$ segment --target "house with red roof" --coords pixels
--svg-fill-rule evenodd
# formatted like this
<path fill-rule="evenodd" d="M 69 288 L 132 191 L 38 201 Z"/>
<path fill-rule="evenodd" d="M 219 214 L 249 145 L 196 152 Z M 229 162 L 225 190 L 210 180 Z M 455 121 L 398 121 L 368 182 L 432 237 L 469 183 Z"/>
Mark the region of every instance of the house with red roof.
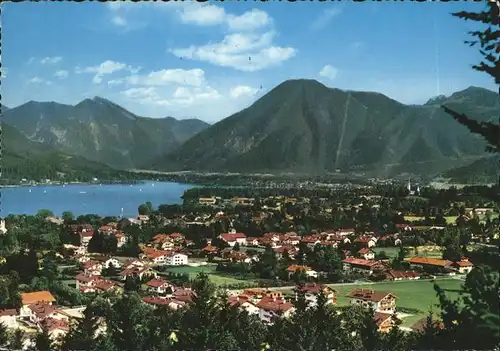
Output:
<path fill-rule="evenodd" d="M 147 288 L 148 292 L 160 295 L 163 295 L 168 293 L 172 294 L 175 289 L 175 286 L 167 281 L 166 281 L 162 279 L 152 279 L 146 283 Z"/>
<path fill-rule="evenodd" d="M 247 244 L 246 237 L 246 235 L 242 233 L 237 233 L 234 231 L 230 233 L 219 234 L 218 238 L 224 241 L 231 247 L 232 247 L 237 243 L 244 246 Z"/>
<path fill-rule="evenodd" d="M 376 324 L 378 328 L 378 331 L 382 333 L 386 333 L 390 331 L 396 325 L 395 320 L 395 316 L 396 315 L 388 313 L 376 312 L 374 314 L 374 319 Z"/>
<path fill-rule="evenodd" d="M 472 270 L 474 266 L 472 262 L 465 258 L 464 258 L 460 261 L 454 262 L 452 265 L 452 267 L 456 269 L 460 274 L 468 274 Z"/>
<path fill-rule="evenodd" d="M 374 273 L 374 271 L 385 269 L 381 262 L 374 260 L 369 260 L 358 258 L 348 257 L 342 261 L 343 263 L 343 269 L 347 271 L 351 270 L 354 271 L 365 274 L 370 275 Z"/>
<path fill-rule="evenodd" d="M 316 306 L 317 302 L 317 298 L 318 294 L 323 293 L 327 299 L 327 304 L 336 303 L 337 301 L 336 295 L 336 291 L 323 284 L 311 283 L 307 283 L 301 286 L 298 286 L 294 289 L 296 293 L 296 298 L 299 293 L 303 293 L 307 302 L 308 302 L 310 306 Z"/>
<path fill-rule="evenodd" d="M 375 312 L 379 312 L 391 314 L 394 314 L 396 310 L 396 303 L 397 297 L 391 293 L 386 292 L 376 291 L 372 289 L 361 289 L 357 288 L 350 292 L 347 296 L 351 301 L 351 305 L 355 305 L 360 306 L 366 308 L 372 308 Z"/>
<path fill-rule="evenodd" d="M 18 320 L 17 322 L 18 312 L 14 309 L 0 309 L 0 324 L 3 324 L 6 328 L 10 328 L 13 329 L 18 328 Z"/>
<path fill-rule="evenodd" d="M 259 308 L 259 317 L 263 323 L 269 324 L 273 324 L 277 318 L 287 318 L 293 313 L 294 309 L 293 305 L 289 302 L 284 299 L 280 294 L 276 294 L 272 293 L 274 294 L 267 295 L 261 298 L 259 302 L 255 306 Z"/>
<path fill-rule="evenodd" d="M 361 248 L 358 252 L 358 256 L 366 260 L 373 260 L 375 257 L 375 252 L 368 248 Z"/>

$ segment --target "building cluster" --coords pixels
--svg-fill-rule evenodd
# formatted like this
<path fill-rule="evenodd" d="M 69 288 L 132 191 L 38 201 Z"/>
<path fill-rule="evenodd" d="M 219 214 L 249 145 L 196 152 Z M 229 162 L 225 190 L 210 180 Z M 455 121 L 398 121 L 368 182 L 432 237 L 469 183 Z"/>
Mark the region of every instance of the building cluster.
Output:
<path fill-rule="evenodd" d="M 55 297 L 48 291 L 35 291 L 37 292 L 21 293 L 22 304 L 20 310 L 12 309 L 0 309 L 0 322 L 10 329 L 16 329 L 26 327 L 40 331 L 46 330 L 53 340 L 59 341 L 69 332 L 72 321 L 78 319 L 83 318 L 83 312 L 86 306 L 67 307 L 57 306 Z M 29 339 L 25 339 L 25 347 L 29 347 L 31 343 Z"/>

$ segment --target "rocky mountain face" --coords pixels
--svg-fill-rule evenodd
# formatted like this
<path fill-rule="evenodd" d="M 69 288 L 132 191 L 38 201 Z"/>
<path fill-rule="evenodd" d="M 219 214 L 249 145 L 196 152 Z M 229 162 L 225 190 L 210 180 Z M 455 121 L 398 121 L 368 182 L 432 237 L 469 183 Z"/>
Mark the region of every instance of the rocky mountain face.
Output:
<path fill-rule="evenodd" d="M 67 154 L 81 156 L 93 161 L 101 162 L 116 168 L 132 168 L 143 162 L 175 149 L 192 136 L 210 125 L 198 119 L 178 120 L 170 117 L 158 119 L 140 117 L 105 99 L 96 97 L 92 99 L 86 99 L 74 106 L 61 104 L 53 102 L 29 102 L 18 107 L 7 110 L 2 113 L 3 122 L 17 129 L 32 142 L 48 146 Z"/>
<path fill-rule="evenodd" d="M 429 100 L 425 105 L 406 105 L 378 93 L 347 91 L 329 88 L 314 80 L 290 80 L 282 83 L 249 107 L 211 126 L 190 139 L 174 151 L 157 158 L 146 166 L 159 170 L 180 170 L 266 172 L 280 171 L 309 172 L 357 171 L 379 176 L 388 176 L 407 172 L 434 175 L 452 168 L 469 164 L 484 156 L 484 142 L 455 121 L 441 109 L 442 104 L 480 120 L 497 120 L 500 113 L 500 102 L 497 94 L 484 88 L 471 87 L 447 97 L 442 96 Z"/>

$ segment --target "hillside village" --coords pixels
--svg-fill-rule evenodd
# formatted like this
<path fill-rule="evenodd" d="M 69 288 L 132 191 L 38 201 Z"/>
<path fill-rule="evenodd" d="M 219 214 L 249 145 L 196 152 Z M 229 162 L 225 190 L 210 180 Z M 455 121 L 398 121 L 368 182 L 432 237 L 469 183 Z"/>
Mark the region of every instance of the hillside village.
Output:
<path fill-rule="evenodd" d="M 297 197 L 272 197 L 261 199 L 238 197 L 226 199 L 202 196 L 188 214 L 173 208 L 160 207 L 158 211 L 145 211 L 141 204 L 138 217 L 85 222 L 85 216 L 78 220 L 46 216 L 43 221 L 52 228 L 59 228 L 66 241 L 57 251 L 60 280 L 82 301 L 93 296 L 118 296 L 127 292 L 138 292 L 144 304 L 154 307 L 166 306 L 174 310 L 188 307 L 197 296 L 190 284 L 197 272 L 207 272 L 209 279 L 227 279 L 228 283 L 219 283 L 231 306 L 238 306 L 267 324 L 272 324 L 279 318 L 292 316 L 298 293 L 304 295 L 309 304 L 314 305 L 320 292 L 327 298 L 325 303 L 336 305 L 342 300 L 341 306 L 350 305 L 373 309 L 376 323 L 380 332 L 387 332 L 397 325 L 405 331 L 422 329 L 423 318 L 401 326 L 401 321 L 412 315 L 407 308 L 398 309 L 397 300 L 405 296 L 391 291 L 391 282 L 418 281 L 427 282 L 434 279 L 456 279 L 460 281 L 472 270 L 478 257 L 473 250 L 498 244 L 499 224 L 495 208 L 477 207 L 459 209 L 452 222 L 429 223 L 429 218 L 411 221 L 405 220 L 415 214 L 394 210 L 396 221 L 375 231 L 361 225 L 360 214 L 368 208 L 377 212 L 383 197 L 370 195 L 362 197 L 361 203 L 345 210 L 328 208 L 329 204 L 314 199 Z M 71 320 L 82 318 L 83 306 L 71 304 L 69 300 L 60 302 L 49 289 L 21 292 L 20 308 L 5 306 L 0 310 L 0 322 L 12 329 L 21 328 L 29 334 L 46 329 L 54 339 L 60 340 L 71 328 Z M 324 228 L 307 233 L 292 231 L 294 220 L 311 216 L 335 216 L 340 211 L 353 211 L 358 217 L 352 222 L 355 226 Z M 249 226 L 255 228 L 280 215 L 288 230 L 264 232 L 257 236 L 255 230 L 239 231 L 242 215 L 250 219 Z M 458 248 L 451 241 L 456 230 L 469 232 L 467 245 Z M 5 238 L 20 229 L 7 217 L 2 232 Z M 387 282 L 385 287 L 374 289 L 369 285 Z M 39 259 L 40 269 L 45 269 L 48 262 Z M 184 228 L 182 233 L 172 228 Z M 342 285 L 344 293 L 337 291 Z M 480 220 L 479 226 L 471 224 Z"/>

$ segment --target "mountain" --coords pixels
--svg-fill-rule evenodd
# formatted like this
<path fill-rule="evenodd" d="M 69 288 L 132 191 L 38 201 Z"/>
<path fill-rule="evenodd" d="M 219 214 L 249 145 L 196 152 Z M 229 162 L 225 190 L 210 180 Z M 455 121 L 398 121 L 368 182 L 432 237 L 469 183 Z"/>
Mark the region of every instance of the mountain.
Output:
<path fill-rule="evenodd" d="M 500 159 L 498 155 L 492 155 L 482 158 L 481 158 L 468 165 L 454 168 L 443 173 L 441 177 L 449 179 L 450 183 L 467 184 L 498 183 L 500 180 Z"/>
<path fill-rule="evenodd" d="M 116 168 L 133 168 L 139 163 L 175 149 L 185 141 L 208 126 L 205 122 L 196 119 L 184 120 L 177 120 L 170 117 L 158 119 L 139 117 L 116 104 L 100 97 L 96 97 L 92 99 L 86 99 L 74 106 L 50 102 L 36 102 L 32 101 L 2 113 L 3 121 L 17 129 L 30 140 L 51 146 L 64 153 L 87 158 L 91 160 L 107 164 Z"/>
<path fill-rule="evenodd" d="M 73 156 L 65 154 L 48 145 L 30 140 L 20 132 L 13 127 L 2 122 L 2 182 L 7 183 L 17 182 L 23 178 L 34 180 L 51 179 L 59 179 L 64 178 L 71 181 L 76 180 L 86 181 L 96 177 L 103 179 L 119 178 L 124 176 L 124 172 L 117 171 L 106 165 L 77 156 Z"/>
<path fill-rule="evenodd" d="M 376 175 L 385 176 L 408 172 L 432 175 L 474 160 L 484 155 L 484 141 L 456 122 L 441 109 L 441 103 L 480 120 L 489 120 L 500 113 L 500 106 L 497 94 L 485 89 L 472 87 L 445 98 L 432 99 L 423 105 L 405 105 L 379 93 L 347 91 L 329 88 L 314 80 L 289 80 L 280 84 L 247 108 L 215 124 L 191 138 L 178 149 L 153 161 L 149 166 L 158 170 L 184 170 L 266 172 L 286 171 L 316 173 L 340 170 L 344 172 L 353 171 L 371 172 Z"/>

